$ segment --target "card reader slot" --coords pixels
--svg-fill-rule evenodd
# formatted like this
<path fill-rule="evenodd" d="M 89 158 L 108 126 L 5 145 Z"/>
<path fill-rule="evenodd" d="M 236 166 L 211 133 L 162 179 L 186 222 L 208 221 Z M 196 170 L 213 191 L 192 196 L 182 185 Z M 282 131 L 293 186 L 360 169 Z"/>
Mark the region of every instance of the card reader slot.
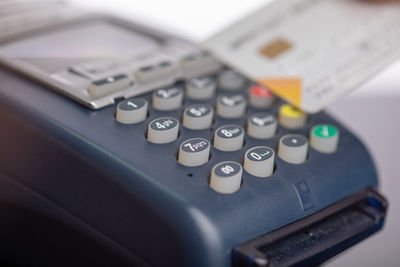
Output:
<path fill-rule="evenodd" d="M 312 215 L 290 224 L 268 234 L 258 237 L 239 246 L 234 249 L 232 255 L 232 266 L 310 266 L 319 264 L 334 256 L 357 243 L 381 229 L 383 224 L 387 207 L 387 201 L 378 193 L 372 188 L 368 188 Z"/>

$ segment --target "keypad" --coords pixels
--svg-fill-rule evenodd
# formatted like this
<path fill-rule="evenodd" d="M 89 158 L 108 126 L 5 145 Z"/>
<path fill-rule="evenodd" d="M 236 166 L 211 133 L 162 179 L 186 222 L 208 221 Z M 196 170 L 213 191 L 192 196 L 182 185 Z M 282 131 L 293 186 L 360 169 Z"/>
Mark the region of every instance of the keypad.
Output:
<path fill-rule="evenodd" d="M 149 145 L 170 144 L 159 149 L 171 149 L 170 154 L 182 168 L 191 169 L 194 173 L 203 168 L 209 169 L 208 183 L 212 190 L 224 194 L 230 194 L 240 190 L 244 177 L 269 180 L 283 167 L 306 164 L 310 154 L 335 154 L 339 146 L 339 129 L 330 122 L 313 121 L 313 114 L 309 117 L 300 110 L 274 97 L 266 88 L 251 83 L 233 71 L 226 70 L 214 76 L 198 77 L 179 82 L 169 87 L 160 88 L 152 93 L 136 98 L 124 100 L 117 105 L 115 117 L 118 122 L 142 129 L 147 126 L 146 136 Z"/>

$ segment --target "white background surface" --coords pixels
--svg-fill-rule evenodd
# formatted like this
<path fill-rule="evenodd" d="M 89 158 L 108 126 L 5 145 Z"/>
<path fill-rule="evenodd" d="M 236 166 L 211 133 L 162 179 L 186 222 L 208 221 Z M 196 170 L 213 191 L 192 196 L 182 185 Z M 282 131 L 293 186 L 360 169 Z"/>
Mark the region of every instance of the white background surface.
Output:
<path fill-rule="evenodd" d="M 400 266 L 400 207 L 400 173 L 400 111 L 400 61 L 383 72 L 361 88 L 331 105 L 328 110 L 357 134 L 365 143 L 373 155 L 379 172 L 382 192 L 386 195 L 390 203 L 390 207 L 385 229 L 380 233 L 330 261 L 326 266 Z M 202 41 L 227 25 L 244 16 L 271 1 L 251 0 L 204 0 L 200 1 L 186 0 L 124 0 L 70 0 L 74 4 L 86 7 L 91 10 L 95 9 L 116 14 L 125 18 L 145 23 L 174 33 L 195 41 Z"/>

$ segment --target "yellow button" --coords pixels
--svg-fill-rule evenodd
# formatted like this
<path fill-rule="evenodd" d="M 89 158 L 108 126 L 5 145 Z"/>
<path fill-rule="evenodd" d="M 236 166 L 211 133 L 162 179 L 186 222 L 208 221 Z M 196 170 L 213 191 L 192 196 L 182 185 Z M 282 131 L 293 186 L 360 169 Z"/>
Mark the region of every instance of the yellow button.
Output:
<path fill-rule="evenodd" d="M 282 115 L 292 117 L 299 117 L 304 115 L 304 112 L 296 108 L 295 107 L 288 104 L 283 104 L 280 110 L 280 113 L 282 113 Z"/>
<path fill-rule="evenodd" d="M 307 119 L 307 114 L 303 112 L 295 107 L 288 104 L 285 104 L 280 107 L 279 114 L 279 123 L 284 127 L 290 129 L 296 129 L 304 127 L 306 123 Z"/>

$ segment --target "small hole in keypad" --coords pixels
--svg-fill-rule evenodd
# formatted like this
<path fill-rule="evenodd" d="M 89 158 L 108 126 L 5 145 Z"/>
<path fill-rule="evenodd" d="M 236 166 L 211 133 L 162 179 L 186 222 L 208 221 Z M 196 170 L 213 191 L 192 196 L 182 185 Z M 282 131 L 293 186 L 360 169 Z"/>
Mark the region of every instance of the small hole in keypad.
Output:
<path fill-rule="evenodd" d="M 193 177 L 193 174 L 192 173 L 188 173 L 187 176 L 189 177 Z"/>

